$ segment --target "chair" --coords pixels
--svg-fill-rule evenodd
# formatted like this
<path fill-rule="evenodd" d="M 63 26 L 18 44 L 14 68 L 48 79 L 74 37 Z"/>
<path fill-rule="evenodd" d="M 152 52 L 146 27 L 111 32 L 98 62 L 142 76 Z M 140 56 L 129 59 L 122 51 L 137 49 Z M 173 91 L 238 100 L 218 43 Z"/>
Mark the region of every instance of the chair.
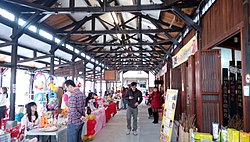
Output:
<path fill-rule="evenodd" d="M 1 127 L 0 128 L 4 130 L 6 129 L 6 124 L 8 120 L 9 122 L 9 118 L 2 118 L 1 121 L 0 125 L 1 123 Z"/>

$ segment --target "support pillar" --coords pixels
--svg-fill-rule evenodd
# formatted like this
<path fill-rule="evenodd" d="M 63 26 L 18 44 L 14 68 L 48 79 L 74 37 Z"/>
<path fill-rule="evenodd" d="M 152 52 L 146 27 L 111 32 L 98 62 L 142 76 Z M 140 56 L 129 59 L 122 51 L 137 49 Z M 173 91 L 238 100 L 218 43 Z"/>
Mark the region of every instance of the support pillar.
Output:
<path fill-rule="evenodd" d="M 72 62 L 72 80 L 75 82 L 76 73 L 74 60 L 72 60 L 73 64 Z"/>
<path fill-rule="evenodd" d="M 11 59 L 11 74 L 10 91 L 10 106 L 9 119 L 10 121 L 14 121 L 15 119 L 15 108 L 16 92 L 16 80 L 17 64 L 17 56 L 18 44 L 18 40 L 19 36 L 15 36 L 12 40 L 12 42 L 15 44 L 12 44 Z M 12 36 L 13 35 L 18 31 L 18 25 L 16 24 L 13 28 L 13 32 Z M 15 16 L 15 23 L 18 23 L 18 17 L 20 16 Z"/>
<path fill-rule="evenodd" d="M 52 52 L 51 55 L 52 55 L 50 59 L 51 60 L 50 63 L 50 74 L 53 74 L 54 76 L 54 52 Z"/>
<path fill-rule="evenodd" d="M 106 81 L 106 91 L 108 91 L 108 81 Z"/>
<path fill-rule="evenodd" d="M 100 80 L 100 96 L 102 96 L 102 89 L 103 75 L 103 68 L 101 66 L 100 73 L 101 71 L 100 75 L 101 73 Z"/>
<path fill-rule="evenodd" d="M 114 94 L 115 90 L 114 87 L 115 89 L 115 81 L 113 81 L 113 88 L 112 89 Z"/>
<path fill-rule="evenodd" d="M 241 33 L 242 33 L 242 48 L 241 52 L 242 60 L 242 85 L 250 87 L 250 83 L 246 81 L 250 79 L 245 77 L 248 75 L 250 75 L 250 63 L 249 65 L 250 57 L 250 34 L 249 13 L 249 0 L 243 0 L 243 15 L 244 27 Z M 249 132 L 250 130 L 250 112 L 249 114 L 250 108 L 250 97 L 245 95 L 250 93 L 250 92 L 244 92 L 243 90 L 243 126 L 244 131 Z"/>
<path fill-rule="evenodd" d="M 94 64 L 93 73 L 93 92 L 96 93 L 97 93 L 96 90 L 96 64 Z"/>
<path fill-rule="evenodd" d="M 32 72 L 30 75 L 29 88 L 29 94 L 33 94 L 33 90 L 34 80 L 34 76 L 35 76 Z"/>
<path fill-rule="evenodd" d="M 87 62 L 85 59 L 83 69 L 83 92 L 86 96 L 87 95 L 86 92 L 86 66 Z"/>
<path fill-rule="evenodd" d="M 2 87 L 3 77 L 3 68 L 0 68 L 0 87 Z"/>

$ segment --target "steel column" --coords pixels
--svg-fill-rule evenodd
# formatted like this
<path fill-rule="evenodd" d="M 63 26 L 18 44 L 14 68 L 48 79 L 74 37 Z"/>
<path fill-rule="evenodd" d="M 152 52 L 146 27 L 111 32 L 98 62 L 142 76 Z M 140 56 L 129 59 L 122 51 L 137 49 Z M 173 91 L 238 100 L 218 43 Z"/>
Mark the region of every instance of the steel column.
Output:
<path fill-rule="evenodd" d="M 103 68 L 101 66 L 101 70 L 100 83 L 100 96 L 102 96 L 102 91 L 103 93 L 102 89 L 103 75 Z"/>
<path fill-rule="evenodd" d="M 86 92 L 86 66 L 87 62 L 88 61 L 84 60 L 83 71 L 83 92 L 86 96 L 87 95 Z"/>
<path fill-rule="evenodd" d="M 54 65 L 54 60 L 55 56 L 54 58 L 54 52 L 51 53 L 52 56 L 50 58 L 50 74 L 54 74 L 54 69 L 55 63 Z"/>
<path fill-rule="evenodd" d="M 0 68 L 0 87 L 2 87 L 3 77 L 3 68 Z"/>
<path fill-rule="evenodd" d="M 94 64 L 93 73 L 93 90 L 96 94 L 96 64 Z"/>
<path fill-rule="evenodd" d="M 29 88 L 29 94 L 33 94 L 35 92 L 33 92 L 34 78 L 35 75 L 32 73 L 30 75 Z"/>
<path fill-rule="evenodd" d="M 11 59 L 11 74 L 10 91 L 10 106 L 9 119 L 10 121 L 14 121 L 15 119 L 15 109 L 16 93 L 16 80 L 17 64 L 17 59 L 18 61 L 17 57 L 18 43 L 18 38 L 20 37 L 14 37 L 12 40 L 12 42 L 15 44 L 12 44 Z M 16 24 L 13 28 L 12 35 L 15 34 L 18 30 L 18 25 Z M 15 22 L 18 23 L 19 16 L 15 16 Z"/>

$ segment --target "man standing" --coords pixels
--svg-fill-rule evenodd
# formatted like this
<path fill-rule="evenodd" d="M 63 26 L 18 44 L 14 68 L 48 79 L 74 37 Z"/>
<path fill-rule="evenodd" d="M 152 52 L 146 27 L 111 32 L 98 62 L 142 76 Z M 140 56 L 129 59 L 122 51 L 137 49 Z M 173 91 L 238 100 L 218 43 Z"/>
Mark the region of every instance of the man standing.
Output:
<path fill-rule="evenodd" d="M 131 129 L 136 137 L 137 134 L 137 122 L 138 108 L 137 108 L 140 103 L 141 103 L 143 99 L 142 96 L 142 92 L 136 88 L 137 83 L 136 82 L 132 82 L 131 85 L 131 89 L 128 89 L 128 90 L 125 96 L 128 106 L 127 109 L 127 133 L 125 134 L 129 135 L 131 131 Z M 131 114 L 133 117 L 133 129 L 132 129 L 131 128 Z"/>
<path fill-rule="evenodd" d="M 75 84 L 72 80 L 68 80 L 66 81 L 65 82 L 65 87 L 67 90 L 67 91 L 71 93 L 70 97 L 69 98 L 69 110 L 68 119 L 67 136 L 67 142 L 82 142 L 81 135 L 83 124 L 86 119 L 85 116 L 85 107 L 86 97 Z"/>

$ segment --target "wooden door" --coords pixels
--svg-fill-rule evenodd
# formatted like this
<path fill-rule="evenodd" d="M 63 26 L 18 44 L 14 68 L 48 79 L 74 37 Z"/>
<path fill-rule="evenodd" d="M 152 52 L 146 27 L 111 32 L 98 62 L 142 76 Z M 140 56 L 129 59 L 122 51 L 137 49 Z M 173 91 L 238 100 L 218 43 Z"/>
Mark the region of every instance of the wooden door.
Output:
<path fill-rule="evenodd" d="M 200 108 L 199 109 L 196 114 L 197 118 L 197 126 L 199 130 L 199 131 L 206 132 L 211 132 L 212 130 L 212 122 L 221 122 L 221 70 L 221 66 L 220 51 L 218 50 L 212 50 L 210 51 L 202 51 L 198 52 L 195 56 L 195 66 L 196 94 L 196 109 Z"/>

